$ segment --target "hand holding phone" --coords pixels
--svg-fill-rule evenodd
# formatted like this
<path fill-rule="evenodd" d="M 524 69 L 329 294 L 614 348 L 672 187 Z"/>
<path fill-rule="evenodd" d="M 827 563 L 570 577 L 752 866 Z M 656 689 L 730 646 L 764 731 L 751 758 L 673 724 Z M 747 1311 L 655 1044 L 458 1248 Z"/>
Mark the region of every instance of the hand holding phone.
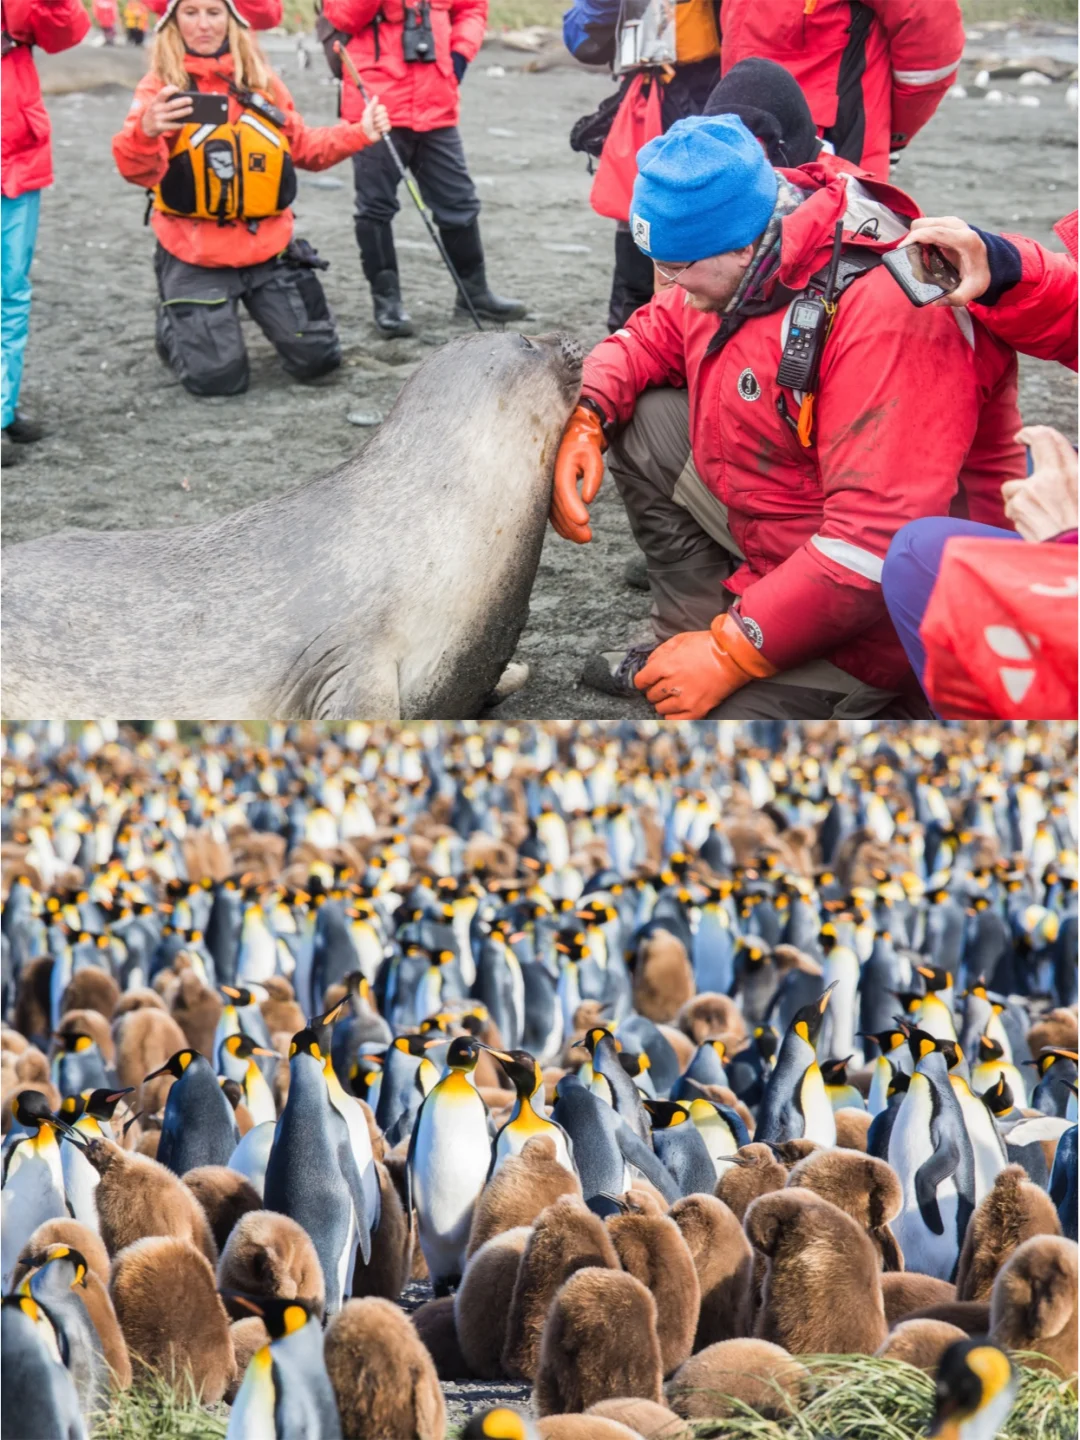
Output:
<path fill-rule="evenodd" d="M 906 294 L 913 305 L 921 307 L 940 299 L 955 290 L 960 282 L 960 274 L 936 246 L 913 241 L 886 253 L 883 258 L 884 265 Z"/>
<path fill-rule="evenodd" d="M 228 96 L 203 92 L 181 91 L 171 85 L 165 85 L 154 97 L 143 111 L 142 126 L 144 133 L 151 138 L 176 131 L 190 123 L 224 123 L 228 116 Z"/>

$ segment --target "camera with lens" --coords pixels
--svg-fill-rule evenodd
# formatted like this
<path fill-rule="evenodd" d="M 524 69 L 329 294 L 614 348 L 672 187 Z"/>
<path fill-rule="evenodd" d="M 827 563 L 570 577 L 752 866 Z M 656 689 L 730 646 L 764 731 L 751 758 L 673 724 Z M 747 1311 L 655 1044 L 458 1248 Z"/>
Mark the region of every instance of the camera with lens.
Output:
<path fill-rule="evenodd" d="M 422 0 L 418 5 L 404 5 L 403 54 L 404 60 L 408 63 L 434 63 L 436 58 L 434 37 L 431 25 L 429 0 Z"/>

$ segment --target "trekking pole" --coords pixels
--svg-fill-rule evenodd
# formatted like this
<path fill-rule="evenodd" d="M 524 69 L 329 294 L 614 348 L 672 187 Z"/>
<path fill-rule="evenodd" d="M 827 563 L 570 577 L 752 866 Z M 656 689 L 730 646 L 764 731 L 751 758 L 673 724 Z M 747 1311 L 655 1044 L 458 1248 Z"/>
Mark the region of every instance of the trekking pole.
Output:
<path fill-rule="evenodd" d="M 399 173 L 424 222 L 425 226 L 456 286 L 477 329 L 482 331 L 483 327 L 472 300 L 447 252 L 441 237 L 432 223 L 414 180 L 409 174 L 388 132 L 381 137 L 388 149 Z M 366 104 L 370 97 L 351 58 L 340 41 L 336 41 L 334 48 Z"/>

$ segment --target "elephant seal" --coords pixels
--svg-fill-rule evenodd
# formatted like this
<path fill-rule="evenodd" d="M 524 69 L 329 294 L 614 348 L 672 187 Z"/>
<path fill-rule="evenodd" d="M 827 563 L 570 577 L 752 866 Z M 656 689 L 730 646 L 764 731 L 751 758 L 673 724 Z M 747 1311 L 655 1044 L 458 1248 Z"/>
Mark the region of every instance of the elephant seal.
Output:
<path fill-rule="evenodd" d="M 554 460 L 562 430 L 579 394 L 583 352 L 568 336 L 487 332 L 451 342 L 431 357 L 408 382 L 365 451 L 326 476 L 208 525 L 142 532 L 67 531 L 4 549 L 3 558 L 4 716 L 233 719 L 254 718 L 468 718 L 477 715 L 511 657 L 526 619 L 549 507 Z"/>

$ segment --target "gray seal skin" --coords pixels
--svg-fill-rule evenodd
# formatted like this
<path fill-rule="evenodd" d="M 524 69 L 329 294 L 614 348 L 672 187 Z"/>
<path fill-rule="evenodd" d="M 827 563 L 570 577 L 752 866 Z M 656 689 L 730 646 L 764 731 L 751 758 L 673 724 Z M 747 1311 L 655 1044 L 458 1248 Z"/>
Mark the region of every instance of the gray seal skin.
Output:
<path fill-rule="evenodd" d="M 323 478 L 205 526 L 137 532 L 64 531 L 3 550 L 3 715 L 9 716 L 229 719 L 274 718 L 468 718 L 477 715 L 511 657 L 526 620 L 549 508 L 555 454 L 580 388 L 582 348 L 568 337 L 489 332 L 454 341 L 435 353 L 408 382 L 383 425 L 363 452 Z"/>

